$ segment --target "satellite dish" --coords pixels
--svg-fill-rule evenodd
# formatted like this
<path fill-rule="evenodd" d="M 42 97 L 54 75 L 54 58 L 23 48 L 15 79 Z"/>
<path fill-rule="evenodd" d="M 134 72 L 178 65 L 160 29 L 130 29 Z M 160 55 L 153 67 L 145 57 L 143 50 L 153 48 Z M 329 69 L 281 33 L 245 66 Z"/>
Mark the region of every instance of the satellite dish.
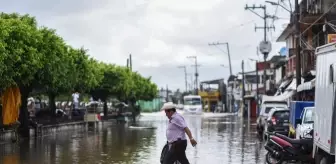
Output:
<path fill-rule="evenodd" d="M 283 46 L 280 50 L 279 54 L 281 55 L 279 56 L 288 56 L 288 50 L 289 52 L 288 48 L 284 47 Z"/>

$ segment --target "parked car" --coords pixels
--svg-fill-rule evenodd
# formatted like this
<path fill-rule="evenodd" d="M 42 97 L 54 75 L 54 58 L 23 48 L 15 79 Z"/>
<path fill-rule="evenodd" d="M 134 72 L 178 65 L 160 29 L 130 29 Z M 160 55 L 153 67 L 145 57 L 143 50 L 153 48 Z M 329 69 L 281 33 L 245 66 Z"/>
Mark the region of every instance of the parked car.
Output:
<path fill-rule="evenodd" d="M 287 108 L 279 107 L 275 107 L 277 108 L 272 108 L 269 113 L 269 115 L 267 118 L 267 124 L 265 125 L 264 136 L 266 135 L 266 132 L 273 132 L 281 134 L 288 136 L 289 130 L 289 122 L 290 110 Z"/>
<path fill-rule="evenodd" d="M 276 107 L 283 108 L 288 108 L 287 102 L 283 101 L 264 101 L 262 105 L 261 106 L 261 110 L 257 119 L 257 130 L 259 135 L 262 135 L 264 131 L 264 128 L 267 123 L 266 121 L 269 115 L 269 113 L 271 109 Z"/>
<path fill-rule="evenodd" d="M 296 133 L 296 139 L 308 138 L 312 138 L 312 136 L 308 133 L 313 129 L 314 119 L 314 111 L 315 107 L 305 107 L 301 115 L 300 119 L 297 119 L 296 122 L 297 126 Z"/>

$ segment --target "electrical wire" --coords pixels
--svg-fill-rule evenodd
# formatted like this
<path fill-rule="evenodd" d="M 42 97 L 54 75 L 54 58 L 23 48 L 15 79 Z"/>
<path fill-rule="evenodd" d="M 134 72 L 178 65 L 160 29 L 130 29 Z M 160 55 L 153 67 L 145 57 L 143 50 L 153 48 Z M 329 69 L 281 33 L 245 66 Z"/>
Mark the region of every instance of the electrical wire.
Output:
<path fill-rule="evenodd" d="M 300 41 L 301 39 L 301 43 L 302 43 L 307 47 L 309 48 L 307 49 L 315 49 L 313 46 L 308 43 L 306 42 L 308 41 L 306 41 L 301 38 Z M 322 30 L 320 30 L 312 39 L 311 41 L 313 42 L 317 40 L 316 39 L 320 36 L 318 35 L 324 31 Z"/>
<path fill-rule="evenodd" d="M 276 7 L 275 11 L 273 15 L 276 16 L 277 14 L 278 9 L 279 5 L 275 5 L 277 6 Z M 275 16 L 272 21 L 271 26 L 273 26 L 274 28 L 275 24 Z M 273 33 L 271 29 L 270 34 L 270 40 L 273 41 L 272 39 L 273 37 Z M 278 4 L 280 3 L 280 0 L 278 0 Z"/>
<path fill-rule="evenodd" d="M 304 22 L 303 23 L 300 19 L 299 23 L 301 24 L 310 25 L 322 25 L 326 23 L 327 22 L 315 23 L 316 24 Z M 336 22 L 336 20 L 328 20 L 330 21 L 326 21 L 329 22 Z"/>
<path fill-rule="evenodd" d="M 336 26 L 330 23 L 327 23 L 327 25 L 329 25 L 336 33 Z"/>

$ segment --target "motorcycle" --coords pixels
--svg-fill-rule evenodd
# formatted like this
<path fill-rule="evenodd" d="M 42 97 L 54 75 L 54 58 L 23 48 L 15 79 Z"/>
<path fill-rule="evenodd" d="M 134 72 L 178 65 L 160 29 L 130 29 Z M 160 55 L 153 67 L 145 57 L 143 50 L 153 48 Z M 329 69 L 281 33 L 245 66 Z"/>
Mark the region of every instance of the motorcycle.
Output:
<path fill-rule="evenodd" d="M 266 132 L 267 137 L 267 141 L 266 141 L 264 146 L 267 151 L 266 158 L 266 162 L 269 164 L 281 164 L 284 162 L 291 163 L 296 162 L 300 162 L 304 164 L 313 164 L 312 152 L 313 148 L 313 139 L 292 139 L 284 135 L 275 133 L 273 132 Z M 313 131 L 310 131 L 311 134 L 313 134 Z"/>

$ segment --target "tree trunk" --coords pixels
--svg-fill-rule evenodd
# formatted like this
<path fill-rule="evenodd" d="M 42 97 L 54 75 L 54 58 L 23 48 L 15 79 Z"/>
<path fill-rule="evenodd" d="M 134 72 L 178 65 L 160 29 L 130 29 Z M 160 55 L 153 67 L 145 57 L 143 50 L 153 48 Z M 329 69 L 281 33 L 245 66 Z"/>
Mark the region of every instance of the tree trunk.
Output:
<path fill-rule="evenodd" d="M 49 101 L 49 105 L 51 113 L 51 116 L 56 116 L 56 106 L 55 101 L 56 95 L 52 93 L 49 93 L 48 95 Z"/>
<path fill-rule="evenodd" d="M 19 118 L 20 124 L 21 122 L 20 129 L 20 133 L 21 137 L 28 138 L 29 138 L 29 117 L 27 105 L 28 100 L 27 100 L 29 95 L 32 90 L 32 87 L 30 86 L 20 86 L 21 98 L 21 102 Z"/>
<path fill-rule="evenodd" d="M 105 98 L 103 99 L 104 105 L 103 105 L 104 119 L 107 120 L 108 118 L 108 111 L 107 102 L 107 98 Z"/>
<path fill-rule="evenodd" d="M 131 100 L 130 102 L 129 100 L 129 104 L 132 110 L 132 116 L 134 125 L 136 122 L 136 115 L 137 117 L 139 113 L 137 112 L 139 112 L 135 104 L 136 104 L 136 101 L 135 100 Z"/>

